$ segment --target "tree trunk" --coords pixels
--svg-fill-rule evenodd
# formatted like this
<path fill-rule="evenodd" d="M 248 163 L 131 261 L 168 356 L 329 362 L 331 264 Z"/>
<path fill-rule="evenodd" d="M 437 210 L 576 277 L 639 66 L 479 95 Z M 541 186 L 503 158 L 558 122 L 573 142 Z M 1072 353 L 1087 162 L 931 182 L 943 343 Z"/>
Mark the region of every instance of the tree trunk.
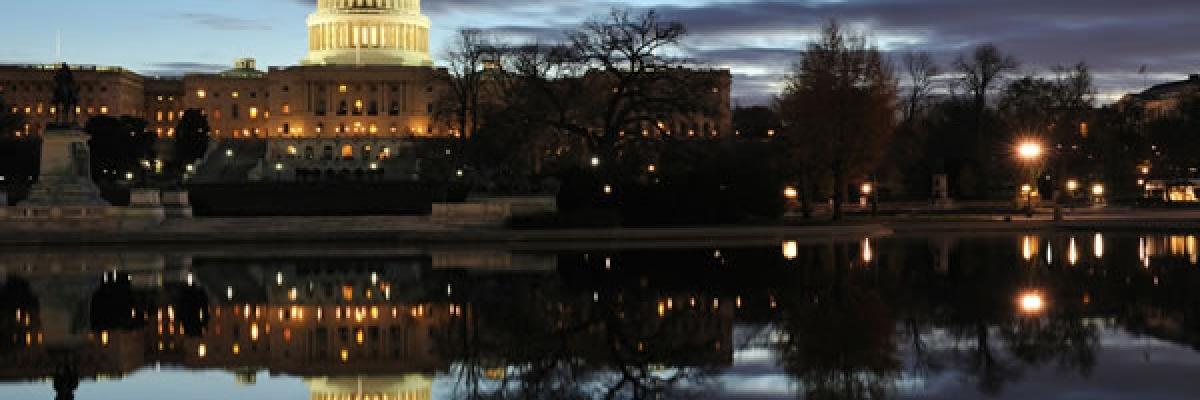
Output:
<path fill-rule="evenodd" d="M 845 191 L 846 181 L 844 168 L 840 160 L 833 163 L 833 171 L 834 189 L 832 215 L 832 220 L 839 221 L 843 219 L 843 205 L 845 198 Z"/>
<path fill-rule="evenodd" d="M 809 175 L 808 173 L 801 173 L 798 188 L 800 198 L 802 218 L 805 220 L 811 219 L 813 215 L 812 204 L 811 196 L 816 192 L 810 190 L 811 187 Z"/>

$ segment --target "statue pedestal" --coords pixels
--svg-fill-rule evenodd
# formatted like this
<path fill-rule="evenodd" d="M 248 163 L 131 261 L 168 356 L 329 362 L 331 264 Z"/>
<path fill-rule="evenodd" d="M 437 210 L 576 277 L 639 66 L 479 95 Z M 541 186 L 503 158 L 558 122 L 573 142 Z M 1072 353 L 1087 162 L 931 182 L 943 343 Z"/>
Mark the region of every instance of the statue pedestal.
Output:
<path fill-rule="evenodd" d="M 26 206 L 106 206 L 109 204 L 103 200 L 98 189 L 91 179 L 90 172 L 90 153 L 87 142 L 89 135 L 77 129 L 63 128 L 49 128 L 43 134 L 40 175 L 37 183 L 31 188 L 29 196 L 21 205 Z"/>

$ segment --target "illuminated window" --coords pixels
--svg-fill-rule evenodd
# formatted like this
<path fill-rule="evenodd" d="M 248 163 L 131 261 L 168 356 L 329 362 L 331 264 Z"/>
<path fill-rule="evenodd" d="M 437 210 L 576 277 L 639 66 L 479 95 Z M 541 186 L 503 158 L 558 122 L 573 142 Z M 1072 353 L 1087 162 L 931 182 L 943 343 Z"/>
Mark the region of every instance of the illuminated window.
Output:
<path fill-rule="evenodd" d="M 376 125 L 375 124 L 371 124 L 369 127 L 369 132 L 373 134 L 374 134 L 378 132 L 378 129 Z"/>
<path fill-rule="evenodd" d="M 343 300 L 348 301 L 353 300 L 354 294 L 354 288 L 349 285 L 344 285 L 342 288 L 342 294 Z M 350 148 L 352 152 L 352 148 L 348 147 L 345 148 Z"/>
<path fill-rule="evenodd" d="M 343 145 L 341 149 L 341 158 L 348 160 L 352 160 L 354 157 L 354 150 L 353 146 L 349 145 Z"/>
<path fill-rule="evenodd" d="M 230 94 L 232 98 L 236 99 L 240 97 L 240 93 L 238 91 L 234 91 Z"/>
<path fill-rule="evenodd" d="M 207 93 L 204 89 L 200 89 L 196 91 L 196 97 L 202 99 L 206 98 L 207 97 Z"/>
<path fill-rule="evenodd" d="M 110 109 L 106 106 L 101 106 L 100 109 L 100 113 L 103 114 L 108 114 L 109 110 Z M 39 108 L 39 113 L 41 112 L 40 109 L 40 105 Z"/>
<path fill-rule="evenodd" d="M 288 103 L 284 103 L 281 107 L 281 112 L 284 114 L 289 114 L 290 112 L 290 106 Z"/>
<path fill-rule="evenodd" d="M 346 93 L 348 90 L 347 85 L 343 84 L 338 86 L 338 92 L 341 93 Z"/>
<path fill-rule="evenodd" d="M 162 111 L 158 111 L 156 114 L 156 120 L 161 122 L 162 121 L 164 120 L 164 116 Z"/>
<path fill-rule="evenodd" d="M 258 116 L 258 108 L 256 107 L 250 107 L 248 110 L 248 114 L 250 119 L 256 119 Z"/>

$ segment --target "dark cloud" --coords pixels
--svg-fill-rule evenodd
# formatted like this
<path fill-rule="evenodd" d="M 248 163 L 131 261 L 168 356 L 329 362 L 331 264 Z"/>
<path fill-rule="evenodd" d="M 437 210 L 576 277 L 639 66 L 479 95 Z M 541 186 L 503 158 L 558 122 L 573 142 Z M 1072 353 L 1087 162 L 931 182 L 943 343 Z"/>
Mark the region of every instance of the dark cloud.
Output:
<path fill-rule="evenodd" d="M 231 66 L 224 64 L 219 64 L 195 62 L 163 62 L 145 65 L 141 72 L 151 76 L 168 77 L 175 77 L 182 76 L 188 73 L 213 73 L 227 70 Z"/>
<path fill-rule="evenodd" d="M 204 26 L 212 29 L 226 31 L 263 31 L 272 29 L 271 25 L 263 22 L 235 17 L 209 13 L 181 13 L 178 17 L 198 25 Z"/>
<path fill-rule="evenodd" d="M 1101 93 L 1113 94 L 1140 89 L 1145 84 L 1200 72 L 1200 25 L 1194 22 L 1200 11 L 1200 1 L 1174 0 L 807 0 L 697 0 L 690 4 L 678 1 L 584 0 L 426 0 L 423 7 L 440 29 L 451 30 L 459 26 L 444 26 L 445 21 L 456 21 L 494 30 L 498 36 L 546 41 L 561 37 L 562 30 L 591 16 L 604 13 L 611 7 L 657 8 L 665 17 L 686 23 L 691 34 L 683 47 L 688 56 L 708 64 L 732 68 L 737 78 L 734 95 L 746 99 L 768 99 L 777 82 L 798 57 L 808 38 L 833 18 L 854 30 L 861 30 L 886 52 L 928 51 L 945 65 L 975 45 L 991 42 L 1022 60 L 1022 72 L 1043 73 L 1053 66 L 1086 62 L 1092 67 Z M 1155 75 L 1145 76 L 1136 73 L 1143 64 Z M 316 0 L 289 0 L 312 7 Z"/>

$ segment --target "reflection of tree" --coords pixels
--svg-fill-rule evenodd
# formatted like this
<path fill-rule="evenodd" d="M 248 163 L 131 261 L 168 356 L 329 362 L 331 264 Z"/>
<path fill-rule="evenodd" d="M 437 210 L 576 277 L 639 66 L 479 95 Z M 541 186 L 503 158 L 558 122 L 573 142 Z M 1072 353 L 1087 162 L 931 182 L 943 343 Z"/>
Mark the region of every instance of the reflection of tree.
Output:
<path fill-rule="evenodd" d="M 896 354 L 895 330 L 896 322 L 891 310 L 876 287 L 855 282 L 854 271 L 847 271 L 843 266 L 848 265 L 845 245 L 837 245 L 830 257 L 826 257 L 821 270 L 830 276 L 810 276 L 809 290 L 794 291 L 780 304 L 784 317 L 780 325 L 786 339 L 781 343 L 780 356 L 785 370 L 800 381 L 808 399 L 877 399 L 887 397 L 900 364 Z"/>
<path fill-rule="evenodd" d="M 1015 262 L 1021 258 L 1009 241 L 984 241 L 963 245 L 955 251 L 953 267 L 943 275 L 936 275 L 919 278 L 932 281 L 929 304 L 936 305 L 930 326 L 945 326 L 957 340 L 953 350 L 943 356 L 966 372 L 976 377 L 979 389 L 986 393 L 1000 393 L 1007 383 L 1019 380 L 1025 368 L 1057 360 L 1060 367 L 1087 374 L 1094 365 L 1097 342 L 1094 328 L 1083 323 L 1083 316 L 1078 309 L 1071 309 L 1066 301 L 1049 300 L 1057 306 L 1042 316 L 1023 318 L 1015 316 L 1015 297 L 1022 287 L 1032 284 L 1051 286 L 1049 292 L 1067 292 L 1074 278 L 1065 271 L 1053 269 L 1041 263 L 1040 256 L 1026 262 Z"/>
<path fill-rule="evenodd" d="M 440 339 L 439 349 L 460 362 L 460 385 L 463 397 L 479 399 L 497 399 L 686 398 L 689 394 L 683 387 L 698 387 L 711 370 L 710 366 L 727 361 L 731 343 L 713 332 L 730 332 L 731 324 L 718 311 L 704 308 L 682 309 L 660 316 L 654 307 L 657 293 L 606 286 L 604 291 L 582 293 L 562 285 L 557 278 L 496 278 L 456 282 L 457 299 L 469 304 L 461 325 L 447 330 Z"/>
<path fill-rule="evenodd" d="M 29 317 L 31 313 L 36 313 L 38 308 L 38 299 L 33 293 L 28 281 L 14 277 L 8 277 L 0 288 L 0 338 L 15 338 L 23 335 L 25 328 L 24 319 Z M 0 356 L 6 355 L 14 351 L 17 345 L 17 340 L 0 340 Z"/>

